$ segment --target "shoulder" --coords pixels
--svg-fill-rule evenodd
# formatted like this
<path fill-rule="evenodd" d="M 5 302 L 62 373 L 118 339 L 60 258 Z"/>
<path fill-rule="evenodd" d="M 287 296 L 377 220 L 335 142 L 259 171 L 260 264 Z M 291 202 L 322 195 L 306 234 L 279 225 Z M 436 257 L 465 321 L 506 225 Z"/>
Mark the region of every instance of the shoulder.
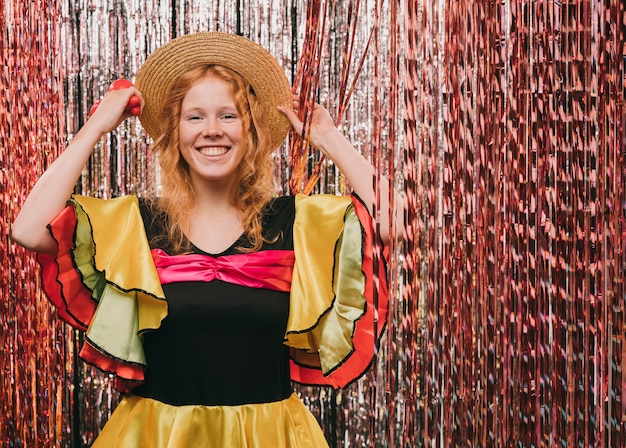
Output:
<path fill-rule="evenodd" d="M 155 197 L 138 197 L 139 208 L 148 240 L 152 248 L 157 247 L 167 251 L 171 250 L 167 233 L 167 213 L 159 207 L 159 199 Z"/>
<path fill-rule="evenodd" d="M 283 221 L 287 219 L 293 219 L 293 215 L 295 214 L 295 196 L 280 196 L 272 199 L 265 207 L 263 212 L 264 226 L 269 225 L 276 221 Z"/>
<path fill-rule="evenodd" d="M 295 196 L 281 196 L 273 198 L 265 207 L 263 214 L 263 233 L 266 241 L 270 241 L 269 246 L 266 243 L 266 249 L 291 248 L 292 242 L 292 230 L 295 217 Z"/>
<path fill-rule="evenodd" d="M 99 198 L 90 196 L 72 195 L 68 204 L 72 204 L 76 210 L 80 209 L 80 213 L 87 215 L 90 221 L 97 223 L 101 222 L 105 226 L 115 225 L 134 220 L 139 218 L 138 198 L 133 195 L 128 195 L 107 199 Z"/>
<path fill-rule="evenodd" d="M 156 204 L 159 199 L 143 197 L 138 197 L 138 204 L 140 213 L 145 226 L 147 230 L 154 225 L 155 218 L 158 214 Z"/>
<path fill-rule="evenodd" d="M 153 210 L 155 203 L 158 200 L 154 198 L 138 197 L 138 203 L 140 212 L 144 222 L 152 218 L 154 214 Z"/>
<path fill-rule="evenodd" d="M 293 212 L 295 205 L 295 196 L 279 196 L 271 199 L 265 207 L 264 216 L 274 216 Z"/>

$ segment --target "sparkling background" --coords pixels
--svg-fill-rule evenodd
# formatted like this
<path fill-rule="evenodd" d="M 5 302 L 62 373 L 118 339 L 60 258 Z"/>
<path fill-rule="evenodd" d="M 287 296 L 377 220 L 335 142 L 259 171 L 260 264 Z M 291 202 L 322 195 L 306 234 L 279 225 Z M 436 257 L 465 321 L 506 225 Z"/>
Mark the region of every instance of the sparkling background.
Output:
<path fill-rule="evenodd" d="M 82 337 L 59 322 L 41 292 L 34 257 L 9 241 L 9 226 L 31 186 L 85 120 L 88 109 L 118 77 L 132 78 L 147 55 L 174 36 L 207 29 L 242 33 L 267 47 L 281 62 L 307 103 L 317 98 L 329 108 L 346 134 L 376 167 L 377 179 L 387 177 L 407 201 L 395 208 L 404 215 L 405 232 L 401 240 L 392 242 L 389 267 L 393 294 L 388 325 L 373 368 L 364 378 L 343 391 L 309 388 L 298 389 L 323 426 L 331 446 L 626 447 L 625 354 L 626 201 L 625 60 L 626 11 L 622 0 L 541 1 L 373 0 L 272 0 L 261 3 L 243 1 L 67 0 L 63 2 L 0 0 L 2 52 L 0 126 L 0 259 L 0 349 L 0 445 L 10 447 L 85 446 L 91 442 L 119 399 L 108 379 L 75 358 Z M 140 124 L 129 121 L 99 144 L 75 191 L 105 197 L 146 191 L 154 162 Z M 349 187 L 333 166 L 295 139 L 275 154 L 278 190 L 344 193 Z"/>

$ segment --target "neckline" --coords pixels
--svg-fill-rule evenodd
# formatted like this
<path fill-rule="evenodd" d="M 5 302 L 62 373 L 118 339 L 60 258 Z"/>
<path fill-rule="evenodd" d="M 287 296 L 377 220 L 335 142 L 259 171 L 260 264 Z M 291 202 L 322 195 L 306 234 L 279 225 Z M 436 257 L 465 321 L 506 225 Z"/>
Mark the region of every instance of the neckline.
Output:
<path fill-rule="evenodd" d="M 242 234 L 228 247 L 222 251 L 218 253 L 214 253 L 208 252 L 204 250 L 197 246 L 194 242 L 187 238 L 192 248 L 192 252 L 213 257 L 215 258 L 221 256 L 228 255 L 234 253 L 240 253 L 236 249 L 237 244 L 243 241 L 246 233 L 242 231 Z"/>

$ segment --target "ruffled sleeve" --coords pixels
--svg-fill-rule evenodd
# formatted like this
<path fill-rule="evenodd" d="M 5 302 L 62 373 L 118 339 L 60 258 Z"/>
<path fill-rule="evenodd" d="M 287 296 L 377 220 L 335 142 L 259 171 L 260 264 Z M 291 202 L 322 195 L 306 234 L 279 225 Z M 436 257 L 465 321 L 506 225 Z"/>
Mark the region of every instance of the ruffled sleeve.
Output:
<path fill-rule="evenodd" d="M 324 195 L 307 196 L 299 195 L 296 199 L 296 213 L 293 236 L 296 261 L 291 286 L 290 313 L 286 336 L 286 344 L 291 347 L 291 376 L 295 382 L 312 385 L 330 385 L 336 388 L 344 387 L 358 378 L 370 367 L 377 343 L 385 326 L 388 302 L 385 258 L 374 254 L 381 246 L 375 244 L 371 219 L 365 206 L 355 197 Z"/>
<path fill-rule="evenodd" d="M 85 342 L 80 353 L 81 358 L 104 371 L 116 374 L 117 389 L 128 391 L 144 379 L 145 359 L 141 338 L 142 332 L 159 327 L 167 312 L 167 305 L 151 255 L 136 196 L 130 196 L 109 200 L 74 196 L 63 211 L 50 223 L 49 229 L 58 246 L 56 256 L 40 254 L 38 260 L 42 268 L 42 282 L 45 293 L 58 310 L 58 316 L 76 328 L 85 331 Z"/>

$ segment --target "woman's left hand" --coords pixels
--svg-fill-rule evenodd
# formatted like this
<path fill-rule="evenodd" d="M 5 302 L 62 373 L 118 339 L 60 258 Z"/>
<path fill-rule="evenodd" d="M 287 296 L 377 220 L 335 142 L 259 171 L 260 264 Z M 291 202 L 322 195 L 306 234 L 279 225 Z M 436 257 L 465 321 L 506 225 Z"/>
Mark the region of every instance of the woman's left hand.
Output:
<path fill-rule="evenodd" d="M 308 131 L 310 144 L 317 149 L 323 149 L 326 141 L 330 137 L 336 136 L 339 132 L 332 119 L 328 111 L 322 106 L 316 103 L 314 106 L 310 123 L 310 128 Z M 279 110 L 284 114 L 291 124 L 296 133 L 303 136 L 304 123 L 298 118 L 299 110 L 299 101 L 294 94 L 293 110 L 283 106 L 279 106 Z"/>

